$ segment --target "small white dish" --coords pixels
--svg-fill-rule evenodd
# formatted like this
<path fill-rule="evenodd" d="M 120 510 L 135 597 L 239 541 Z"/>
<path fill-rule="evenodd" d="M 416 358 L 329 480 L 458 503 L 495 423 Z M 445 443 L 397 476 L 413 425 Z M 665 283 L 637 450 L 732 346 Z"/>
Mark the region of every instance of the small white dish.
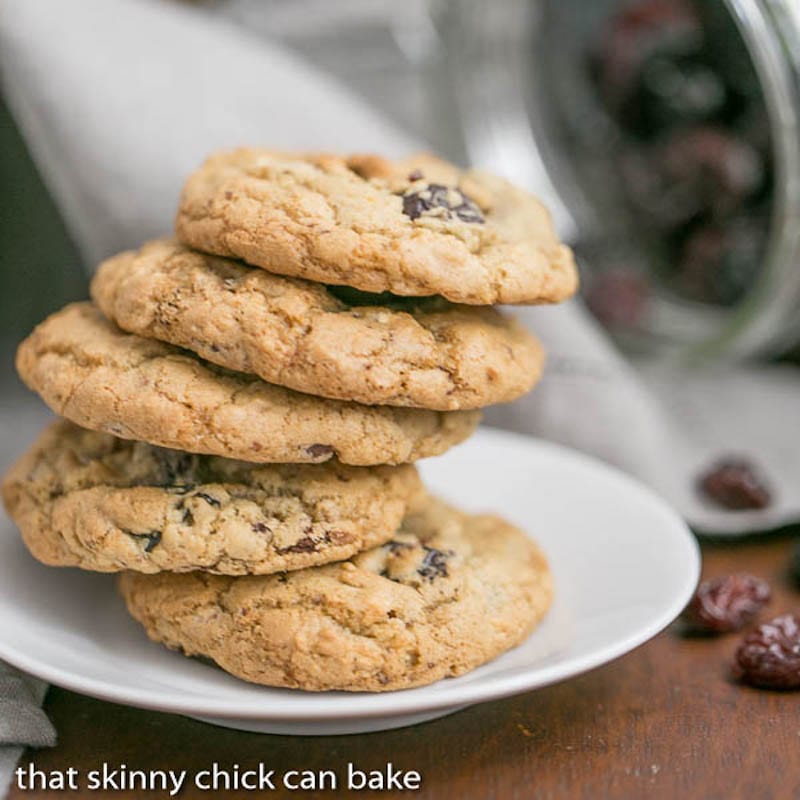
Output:
<path fill-rule="evenodd" d="M 187 715 L 220 725 L 268 733 L 314 735 L 353 733 L 395 728 L 432 719 L 471 705 L 517 694 L 569 678 L 618 657 L 651 638 L 671 622 L 687 602 L 698 579 L 700 560 L 696 541 L 680 518 L 648 489 L 614 469 L 578 453 L 515 434 L 482 428 L 469 442 L 419 466 L 430 489 L 467 510 L 500 512 L 539 540 L 551 563 L 556 582 L 556 601 L 545 620 L 522 646 L 466 675 L 417 689 L 379 694 L 311 693 L 254 686 L 150 642 L 138 624 L 128 617 L 111 576 L 43 567 L 27 554 L 12 523 L 3 516 L 0 523 L 0 657 L 27 672 L 65 688 L 118 703 Z"/>

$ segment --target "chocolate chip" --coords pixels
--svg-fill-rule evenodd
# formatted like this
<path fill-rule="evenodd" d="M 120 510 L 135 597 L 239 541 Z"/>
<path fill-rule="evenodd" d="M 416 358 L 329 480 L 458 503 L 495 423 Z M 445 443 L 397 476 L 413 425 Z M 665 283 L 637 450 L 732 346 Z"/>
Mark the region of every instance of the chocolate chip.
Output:
<path fill-rule="evenodd" d="M 423 545 L 425 551 L 425 555 L 421 564 L 417 571 L 421 576 L 431 581 L 437 577 L 448 577 L 448 569 L 447 560 L 452 556 L 452 552 L 447 552 L 443 551 Z"/>
<path fill-rule="evenodd" d="M 423 179 L 423 172 L 419 169 L 415 169 L 407 175 L 407 181 L 412 182 L 418 181 Z"/>
<path fill-rule="evenodd" d="M 335 450 L 331 445 L 321 444 L 312 444 L 305 448 L 305 452 L 312 458 L 321 460 L 329 458 L 334 454 Z"/>
<path fill-rule="evenodd" d="M 144 533 L 137 533 L 130 531 L 125 531 L 129 536 L 146 541 L 143 552 L 148 553 L 152 552 L 162 539 L 162 532 L 157 530 Z"/>
<path fill-rule="evenodd" d="M 435 209 L 444 209 L 444 219 L 450 219 L 454 216 L 467 223 L 483 223 L 485 220 L 477 204 L 463 193 L 460 189 L 439 184 L 428 184 L 426 187 L 404 194 L 402 199 L 403 203 L 403 211 L 410 219 L 414 220 L 427 213 L 432 216 L 431 212 Z"/>
<path fill-rule="evenodd" d="M 261 522 L 256 522 L 251 525 L 253 531 L 259 533 L 267 533 L 271 532 L 269 528 L 265 523 Z"/>
<path fill-rule="evenodd" d="M 729 457 L 720 460 L 699 478 L 699 487 L 704 494 L 718 505 L 729 510 L 759 510 L 767 507 L 771 501 L 771 494 L 765 483 L 752 464 L 741 458 Z"/>

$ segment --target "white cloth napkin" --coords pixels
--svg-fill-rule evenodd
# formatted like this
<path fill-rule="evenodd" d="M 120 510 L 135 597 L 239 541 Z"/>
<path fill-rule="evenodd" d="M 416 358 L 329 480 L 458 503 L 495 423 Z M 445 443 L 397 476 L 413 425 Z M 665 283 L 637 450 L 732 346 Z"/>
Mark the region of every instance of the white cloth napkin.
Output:
<path fill-rule="evenodd" d="M 266 44 L 218 17 L 196 9 L 149 0 L 0 0 L 0 66 L 6 97 L 40 168 L 89 264 L 170 229 L 181 182 L 210 149 L 259 143 L 286 149 L 376 150 L 392 156 L 421 145 L 347 90 L 276 44 Z M 560 307 L 523 309 L 520 316 L 541 336 L 551 355 L 542 385 L 518 403 L 489 411 L 489 422 L 573 446 L 615 464 L 653 486 L 698 529 L 729 534 L 774 527 L 800 518 L 800 426 L 796 425 L 800 380 L 795 370 L 774 368 L 698 374 L 635 366 L 621 358 L 576 300 Z M 760 462 L 775 492 L 776 502 L 763 513 L 728 513 L 710 508 L 697 498 L 692 477 L 719 453 L 742 452 Z"/>

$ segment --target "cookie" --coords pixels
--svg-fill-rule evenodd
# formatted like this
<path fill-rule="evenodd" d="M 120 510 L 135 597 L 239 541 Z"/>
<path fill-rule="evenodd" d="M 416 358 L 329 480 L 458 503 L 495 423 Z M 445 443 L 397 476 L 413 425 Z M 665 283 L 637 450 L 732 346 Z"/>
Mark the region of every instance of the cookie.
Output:
<path fill-rule="evenodd" d="M 551 577 L 542 551 L 524 534 L 496 516 L 466 516 L 432 499 L 405 520 L 400 532 L 389 542 L 343 562 L 278 575 L 232 578 L 201 573 L 145 575 L 125 572 L 118 583 L 130 612 L 144 627 L 150 638 L 186 654 L 209 658 L 231 674 L 255 683 L 308 690 L 386 691 L 417 686 L 467 672 L 523 641 L 546 611 L 552 596 Z"/>
<path fill-rule="evenodd" d="M 183 190 L 175 227 L 180 240 L 204 252 L 237 257 L 272 272 L 330 284 L 345 285 L 369 292 L 387 292 L 409 296 L 441 295 L 453 302 L 478 305 L 559 302 L 576 292 L 577 275 L 571 250 L 558 241 L 548 212 L 535 198 L 504 180 L 478 170 L 463 170 L 425 153 L 394 162 L 377 157 L 288 154 L 261 149 L 241 149 L 212 155 L 188 180 Z"/>
<path fill-rule="evenodd" d="M 388 306 L 374 304 L 377 297 L 352 291 L 346 295 L 332 287 L 274 275 L 225 259 L 202 254 L 170 241 L 153 241 L 137 252 L 125 252 L 101 264 L 92 283 L 92 296 L 103 313 L 126 331 L 179 345 L 222 367 L 258 375 L 265 380 L 314 395 L 369 404 L 418 407 L 440 410 L 477 408 L 514 399 L 527 392 L 540 377 L 544 358 L 541 346 L 520 324 L 492 309 L 451 304 L 441 298 L 411 299 L 392 296 Z"/>
<path fill-rule="evenodd" d="M 18 347 L 17 368 L 23 380 L 57 413 L 84 427 L 177 450 L 216 455 L 258 463 L 274 462 L 319 463 L 337 456 L 343 463 L 360 465 L 404 463 L 440 453 L 472 434 L 479 420 L 479 411 L 436 412 L 431 410 L 372 407 L 314 397 L 266 383 L 258 378 L 215 367 L 171 345 L 122 332 L 89 303 L 75 303 L 48 318 Z"/>
<path fill-rule="evenodd" d="M 144 572 L 205 570 L 225 575 L 262 574 L 303 568 L 345 559 L 390 539 L 422 488 L 414 466 L 348 467 L 334 460 L 320 465 L 254 465 L 213 456 L 191 455 L 80 428 L 62 419 L 45 430 L 30 451 L 11 468 L 2 485 L 3 501 L 33 555 L 45 564 L 106 572 L 129 570 Z"/>

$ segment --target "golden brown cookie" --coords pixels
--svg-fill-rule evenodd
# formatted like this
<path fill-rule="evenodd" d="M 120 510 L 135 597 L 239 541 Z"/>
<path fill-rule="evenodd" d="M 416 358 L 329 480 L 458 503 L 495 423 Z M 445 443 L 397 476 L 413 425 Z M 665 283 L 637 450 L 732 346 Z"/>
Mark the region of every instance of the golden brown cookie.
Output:
<path fill-rule="evenodd" d="M 345 559 L 391 538 L 414 500 L 423 492 L 414 466 L 347 467 L 334 460 L 320 465 L 257 465 L 211 456 L 192 455 L 83 429 L 62 419 L 46 429 L 29 452 L 12 467 L 2 483 L 3 502 L 32 554 L 45 564 L 106 572 L 129 570 L 144 572 L 204 570 L 225 575 L 265 574 L 308 567 Z"/>
<path fill-rule="evenodd" d="M 464 171 L 431 155 L 420 154 L 395 162 L 376 157 L 288 154 L 261 149 L 243 149 L 215 154 L 186 181 L 175 226 L 180 240 L 205 252 L 238 257 L 271 272 L 364 290 L 412 296 L 440 295 L 454 302 L 479 305 L 560 302 L 574 293 L 578 282 L 572 252 L 557 240 L 548 212 L 535 198 L 504 180 L 478 170 Z"/>
<path fill-rule="evenodd" d="M 544 357 L 541 346 L 520 324 L 493 309 L 452 304 L 441 298 L 411 299 L 377 296 L 341 291 L 315 283 L 278 276 L 230 260 L 203 254 L 172 241 L 161 240 L 113 257 L 101 265 L 92 282 L 92 296 L 104 314 L 126 331 L 181 346 L 220 366 L 257 375 L 270 382 L 315 395 L 367 404 L 419 407 L 440 410 L 475 408 L 512 400 L 529 391 L 541 374 Z"/>
<path fill-rule="evenodd" d="M 46 319 L 19 347 L 16 366 L 23 380 L 57 413 L 83 427 L 178 450 L 215 455 L 252 462 L 320 463 L 336 456 L 345 464 L 363 465 L 404 463 L 440 453 L 472 434 L 480 418 L 479 411 L 438 412 L 426 410 L 368 406 L 313 397 L 267 383 L 255 377 L 218 368 L 168 344 L 125 333 L 108 321 L 89 303 L 75 303 Z"/>
<path fill-rule="evenodd" d="M 416 686 L 464 673 L 522 642 L 549 608 L 552 595 L 552 579 L 544 555 L 526 535 L 495 516 L 467 516 L 432 499 L 417 512 L 408 516 L 400 532 L 389 542 L 343 562 L 271 576 L 223 577 L 203 573 L 146 575 L 127 572 L 120 577 L 120 588 L 131 614 L 142 624 L 150 637 L 184 653 L 209 658 L 234 675 L 256 683 L 309 690 L 385 691 Z"/>

